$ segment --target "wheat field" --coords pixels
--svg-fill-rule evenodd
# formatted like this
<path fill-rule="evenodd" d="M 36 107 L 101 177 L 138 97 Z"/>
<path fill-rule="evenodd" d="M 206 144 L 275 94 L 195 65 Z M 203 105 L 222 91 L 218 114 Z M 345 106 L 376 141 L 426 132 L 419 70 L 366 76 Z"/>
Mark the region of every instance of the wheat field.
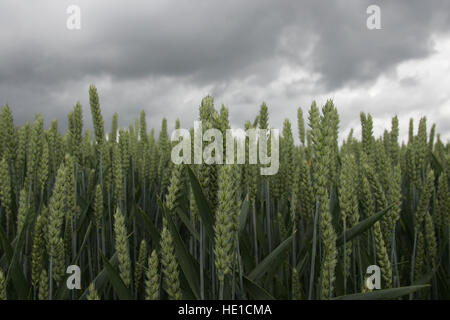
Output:
<path fill-rule="evenodd" d="M 97 89 L 92 85 L 89 90 L 90 111 L 94 130 L 83 129 L 83 108 L 78 102 L 69 114 L 66 132 L 60 132 L 56 119 L 47 125 L 38 113 L 33 123 L 14 125 L 13 109 L 6 105 L 1 110 L 0 139 L 0 299 L 148 299 L 437 299 L 450 299 L 450 148 L 449 143 L 441 140 L 434 124 L 428 130 L 426 118 L 410 120 L 408 141 L 399 142 L 399 124 L 396 115 L 381 137 L 374 137 L 372 115 L 360 113 L 361 137 L 354 136 L 353 131 L 339 144 L 339 114 L 331 99 L 321 108 L 314 101 L 309 109 L 298 109 L 298 120 L 295 125 L 286 119 L 280 133 L 279 172 L 272 176 L 262 176 L 256 164 L 212 165 L 174 165 L 171 159 L 172 145 L 165 118 L 159 132 L 147 128 L 145 111 L 136 116 L 137 120 L 127 128 L 118 128 L 118 115 L 114 113 L 110 132 L 105 132 Z M 199 118 L 206 127 L 224 131 L 230 127 L 227 107 L 215 110 L 213 98 L 207 95 L 200 103 Z M 270 129 L 268 106 L 263 103 L 257 116 L 244 124 L 246 128 Z M 69 289 L 67 266 L 79 265 L 81 278 L 80 289 Z M 369 288 L 367 268 L 373 265 L 379 266 L 381 278 L 379 288 Z"/>

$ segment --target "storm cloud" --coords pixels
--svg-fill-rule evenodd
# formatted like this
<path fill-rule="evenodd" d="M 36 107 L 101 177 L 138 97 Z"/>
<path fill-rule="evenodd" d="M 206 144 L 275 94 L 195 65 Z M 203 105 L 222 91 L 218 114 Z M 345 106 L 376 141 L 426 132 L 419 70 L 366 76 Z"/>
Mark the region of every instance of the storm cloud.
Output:
<path fill-rule="evenodd" d="M 359 110 L 369 112 L 374 116 L 376 132 L 387 125 L 391 116 L 398 113 L 404 134 L 409 117 L 426 116 L 437 125 L 444 138 L 450 138 L 450 89 L 450 67 L 447 61 L 450 56 L 450 2 L 443 0 L 421 1 L 332 1 L 266 0 L 230 1 L 201 0 L 107 1 L 43 1 L 5 0 L 0 3 L 0 104 L 10 103 L 17 124 L 32 120 L 35 113 L 40 112 L 48 122 L 55 117 L 65 128 L 67 113 L 79 99 L 84 107 L 84 116 L 89 128 L 88 86 L 92 83 L 98 87 L 102 109 L 107 128 L 114 112 L 119 112 L 119 125 L 126 126 L 134 120 L 142 109 L 147 113 L 149 126 L 159 129 L 162 117 L 166 117 L 172 125 L 178 117 L 186 127 L 192 126 L 201 98 L 208 94 L 213 94 L 217 106 L 223 103 L 229 108 L 232 125 L 242 127 L 245 120 L 254 118 L 262 101 L 268 102 L 272 126 L 280 126 L 285 117 L 294 121 L 297 107 L 302 106 L 305 112 L 313 99 L 323 104 L 327 98 L 333 98 L 340 111 L 342 133 L 347 132 L 351 126 L 358 128 Z M 366 27 L 367 7 L 372 4 L 380 5 L 382 30 L 370 30 Z M 81 8 L 81 30 L 66 29 L 67 7 L 73 3 Z"/>

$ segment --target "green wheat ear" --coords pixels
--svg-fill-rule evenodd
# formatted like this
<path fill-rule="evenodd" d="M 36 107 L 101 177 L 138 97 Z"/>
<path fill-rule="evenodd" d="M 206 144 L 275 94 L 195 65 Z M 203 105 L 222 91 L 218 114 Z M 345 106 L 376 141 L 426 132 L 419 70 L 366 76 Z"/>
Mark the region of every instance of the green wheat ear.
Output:
<path fill-rule="evenodd" d="M 135 283 L 135 288 L 136 292 L 139 292 L 140 283 L 141 283 L 142 276 L 145 266 L 145 264 L 147 256 L 147 246 L 145 240 L 142 240 L 139 247 L 138 259 L 137 259 L 135 267 L 135 273 L 134 277 Z"/>
<path fill-rule="evenodd" d="M 311 222 L 313 219 L 315 203 L 315 197 L 312 184 L 311 177 L 311 173 L 307 161 L 304 159 L 300 161 L 297 174 L 299 181 L 298 180 L 297 194 L 296 199 L 300 202 L 297 206 L 301 208 L 301 216 Z"/>
<path fill-rule="evenodd" d="M 32 255 L 32 283 L 35 288 L 37 288 L 39 282 L 39 278 L 41 273 L 43 269 L 43 265 L 45 252 L 45 218 L 41 215 L 39 215 L 36 221 L 33 234 Z"/>
<path fill-rule="evenodd" d="M 116 142 L 117 140 L 118 121 L 118 114 L 115 112 L 113 115 L 112 121 L 110 135 L 109 133 L 108 141 L 112 142 Z"/>
<path fill-rule="evenodd" d="M 158 271 L 159 266 L 158 257 L 156 251 L 157 250 L 153 250 L 151 255 L 148 259 L 148 266 L 146 274 L 145 289 L 145 294 L 146 292 L 145 299 L 148 300 L 159 300 L 159 287 L 160 279 Z"/>
<path fill-rule="evenodd" d="M 184 174 L 183 165 L 175 165 L 172 170 L 172 175 L 169 187 L 167 191 L 166 202 L 166 206 L 169 211 L 173 213 L 176 208 L 179 204 L 179 201 L 183 193 L 184 186 L 183 175 Z"/>
<path fill-rule="evenodd" d="M 262 129 L 268 129 L 269 123 L 269 119 L 268 108 L 265 102 L 263 102 L 260 108 L 259 117 L 259 128 Z"/>
<path fill-rule="evenodd" d="M 100 297 L 98 293 L 95 288 L 94 282 L 92 282 L 89 286 L 89 292 L 87 296 L 87 300 L 100 300 Z"/>
<path fill-rule="evenodd" d="M 332 112 L 324 112 L 322 119 L 316 105 L 313 103 L 310 110 L 309 119 L 313 144 L 313 152 L 316 159 L 315 165 L 313 168 L 313 174 L 318 210 L 320 214 L 320 229 L 323 246 L 323 254 L 321 270 L 321 299 L 329 299 L 333 296 L 335 276 L 335 270 L 337 261 L 336 235 L 332 223 L 332 218 L 329 210 L 329 197 L 327 188 L 329 180 L 331 168 L 330 163 L 332 154 L 331 149 L 333 135 L 331 121 Z"/>
<path fill-rule="evenodd" d="M 15 169 L 17 173 L 18 182 L 20 186 L 22 185 L 24 176 L 25 165 L 27 148 L 28 148 L 28 143 L 27 130 L 25 125 L 21 125 L 18 130 L 17 136 L 18 135 L 17 141 L 18 139 L 17 154 L 15 164 Z"/>
<path fill-rule="evenodd" d="M 382 233 L 381 228 L 379 221 L 377 221 L 374 225 L 373 229 L 374 233 L 377 252 L 378 263 L 382 271 L 382 276 L 385 283 L 386 288 L 392 288 L 392 271 L 388 253 L 385 244 Z"/>
<path fill-rule="evenodd" d="M 159 156 L 158 171 L 158 175 L 161 179 L 161 190 L 165 191 L 170 181 L 173 164 L 170 160 L 170 149 L 171 145 L 168 134 L 167 129 L 167 120 L 163 117 L 161 129 L 158 141 Z"/>
<path fill-rule="evenodd" d="M 62 226 L 65 213 L 66 193 L 66 176 L 67 172 L 64 164 L 61 164 L 56 179 L 54 190 L 51 199 L 50 197 L 49 211 L 48 236 L 48 249 L 50 257 L 56 257 L 58 254 L 57 248 Z"/>
<path fill-rule="evenodd" d="M 62 238 L 58 238 L 58 241 L 56 247 L 56 255 L 54 258 L 53 275 L 53 279 L 57 282 L 61 281 L 63 278 L 65 274 L 65 257 L 64 242 Z"/>
<path fill-rule="evenodd" d="M 113 151 L 112 153 L 113 157 L 112 164 L 113 168 L 112 169 L 113 173 L 114 185 L 114 197 L 116 202 L 119 207 L 122 207 L 123 197 L 124 194 L 123 189 L 123 178 L 122 165 L 119 146 L 115 143 L 113 146 Z"/>
<path fill-rule="evenodd" d="M 125 219 L 119 207 L 114 214 L 114 223 L 115 241 L 115 245 L 118 256 L 119 264 L 120 275 L 126 287 L 130 287 L 131 281 L 131 262 L 130 257 L 128 240 L 125 222 Z"/>
<path fill-rule="evenodd" d="M 99 184 L 96 186 L 95 203 L 94 212 L 96 227 L 101 230 L 102 225 L 101 221 L 103 214 L 103 196 L 102 192 L 101 187 Z"/>
<path fill-rule="evenodd" d="M 96 87 L 92 84 L 89 88 L 89 95 L 91 111 L 94 127 L 96 142 L 99 147 L 103 144 L 105 138 L 104 129 L 104 123 L 100 108 L 99 99 Z"/>
<path fill-rule="evenodd" d="M 72 221 L 75 216 L 76 212 L 76 190 L 77 188 L 75 176 L 75 164 L 74 159 L 71 155 L 66 155 L 66 175 L 67 209 L 67 213 L 66 218 L 72 225 Z"/>
<path fill-rule="evenodd" d="M 417 209 L 415 219 L 415 232 L 419 232 L 418 231 L 422 224 L 424 220 L 424 218 L 428 210 L 430 199 L 434 189 L 434 173 L 431 169 L 428 173 L 425 184 L 425 186 L 422 192 Z"/>
<path fill-rule="evenodd" d="M 283 125 L 283 135 L 282 144 L 283 146 L 281 152 L 282 152 L 281 167 L 282 171 L 280 177 L 283 182 L 281 186 L 281 191 L 284 199 L 290 199 L 295 181 L 294 181 L 296 177 L 295 172 L 295 157 L 294 153 L 295 151 L 293 137 L 292 133 L 291 124 L 289 120 L 285 118 Z"/>
<path fill-rule="evenodd" d="M 0 120 L 2 140 L 3 144 L 0 148 L 0 154 L 3 154 L 9 164 L 10 163 L 12 165 L 16 158 L 16 151 L 17 143 L 13 117 L 10 108 L 8 104 L 2 107 L 0 115 Z"/>
<path fill-rule="evenodd" d="M 223 282 L 225 275 L 231 271 L 233 240 L 234 239 L 233 232 L 233 218 L 235 206 L 234 205 L 234 191 L 232 177 L 233 173 L 232 172 L 233 169 L 231 165 L 224 165 L 220 171 L 219 180 L 218 203 L 216 214 L 216 219 L 214 227 L 215 235 L 215 245 L 214 249 L 215 257 L 215 263 L 217 270 L 219 282 Z"/>
<path fill-rule="evenodd" d="M 35 120 L 31 129 L 29 146 L 28 150 L 27 159 L 27 168 L 25 184 L 26 187 L 29 187 L 30 184 L 34 183 L 35 176 L 36 176 L 41 155 L 43 139 L 43 119 L 41 115 L 37 113 Z"/>
<path fill-rule="evenodd" d="M 45 269 L 43 269 L 40 276 L 39 284 L 38 299 L 41 300 L 48 300 L 49 298 L 49 291 L 48 284 L 49 282 L 47 272 Z"/>
<path fill-rule="evenodd" d="M 425 268 L 425 242 L 423 232 L 419 232 L 418 234 L 417 247 L 416 251 L 417 251 L 415 262 L 414 277 L 415 280 L 419 280 L 423 276 Z"/>
<path fill-rule="evenodd" d="M 438 183 L 437 197 L 438 199 L 438 213 L 437 217 L 438 225 L 441 227 L 450 225 L 450 194 L 448 186 L 448 178 L 446 174 L 442 173 L 439 178 Z"/>
<path fill-rule="evenodd" d="M 18 208 L 17 221 L 17 234 L 19 235 L 21 232 L 25 223 L 28 208 L 27 205 L 27 193 L 25 189 L 20 190 L 19 210 Z"/>
<path fill-rule="evenodd" d="M 38 174 L 38 180 L 41 188 L 44 188 L 48 179 L 49 175 L 49 151 L 48 142 L 44 138 L 43 143 L 42 156 L 40 160 L 40 162 Z"/>
<path fill-rule="evenodd" d="M 302 108 L 299 107 L 297 110 L 297 118 L 299 137 L 300 141 L 302 145 L 305 145 L 305 126 L 304 121 Z"/>
<path fill-rule="evenodd" d="M 392 118 L 391 132 L 390 135 L 389 153 L 390 152 L 391 159 L 394 165 L 398 163 L 399 159 L 399 144 L 398 140 L 399 134 L 399 124 L 398 117 L 396 116 Z"/>
<path fill-rule="evenodd" d="M 5 276 L 2 270 L 0 268 L 0 300 L 7 300 L 6 289 L 6 281 Z"/>
<path fill-rule="evenodd" d="M 172 237 L 168 228 L 166 219 L 163 217 L 163 228 L 161 234 L 161 262 L 162 268 L 164 275 L 164 280 L 169 299 L 174 300 L 182 300 L 182 295 L 180 285 L 178 265 L 175 254 L 175 250 Z"/>
<path fill-rule="evenodd" d="M 339 200 L 341 211 L 341 217 L 343 225 L 345 231 L 358 223 L 359 217 L 358 207 L 357 190 L 358 190 L 356 174 L 356 162 L 352 154 L 345 154 L 342 159 L 342 166 L 340 176 L 340 184 L 341 192 L 340 190 Z M 350 276 L 350 267 L 352 250 L 352 245 L 351 241 L 346 243 L 344 260 L 345 262 L 345 277 Z"/>
<path fill-rule="evenodd" d="M 70 141 L 70 146 L 69 151 L 70 153 L 78 163 L 81 163 L 81 157 L 82 151 L 81 153 L 82 131 L 83 124 L 82 115 L 82 108 L 81 103 L 77 102 L 73 109 L 73 111 L 69 113 L 69 135 L 68 137 Z"/>
<path fill-rule="evenodd" d="M 119 149 L 120 159 L 122 167 L 122 174 L 126 177 L 130 164 L 130 158 L 136 158 L 137 140 L 136 136 L 134 134 L 132 135 L 127 131 L 120 129 L 119 132 Z"/>
<path fill-rule="evenodd" d="M 425 165 L 427 159 L 426 155 L 428 154 L 427 136 L 427 132 L 426 117 L 422 117 L 419 122 L 418 133 L 415 139 L 416 162 L 416 169 L 420 171 Z"/>
<path fill-rule="evenodd" d="M 425 235 L 427 247 L 427 253 L 431 263 L 431 267 L 435 269 L 438 259 L 438 249 L 436 237 L 434 224 L 431 216 L 429 212 L 427 212 L 425 216 Z"/>
<path fill-rule="evenodd" d="M 371 165 L 367 164 L 365 156 L 362 156 L 363 162 L 362 164 L 363 168 L 363 175 L 365 175 L 363 179 L 363 192 L 368 194 L 363 195 L 364 202 L 363 206 L 366 207 L 371 216 L 374 212 L 375 205 L 374 207 L 371 191 L 367 188 L 370 186 L 378 208 L 378 210 L 383 210 L 386 206 L 387 203 L 384 192 L 378 178 Z M 388 288 L 392 287 L 392 271 L 391 264 L 387 249 L 386 242 L 391 240 L 383 237 L 380 221 L 377 221 L 373 226 L 373 230 L 376 247 L 376 254 L 378 259 L 378 263 L 382 271 L 382 276 L 386 287 Z M 368 204 L 365 202 L 372 202 L 372 204 Z M 367 182 L 365 181 L 367 176 Z"/>
<path fill-rule="evenodd" d="M 11 180 L 7 161 L 4 157 L 0 163 L 0 198 L 2 206 L 6 213 L 7 234 L 9 229 L 9 226 L 12 222 L 12 214 L 11 207 L 12 203 L 11 186 Z"/>

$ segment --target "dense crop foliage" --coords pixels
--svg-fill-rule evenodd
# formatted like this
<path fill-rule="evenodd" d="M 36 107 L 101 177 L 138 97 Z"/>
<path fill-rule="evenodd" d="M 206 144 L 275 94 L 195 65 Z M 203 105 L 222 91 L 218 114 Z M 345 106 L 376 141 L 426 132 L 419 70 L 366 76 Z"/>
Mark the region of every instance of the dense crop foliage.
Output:
<path fill-rule="evenodd" d="M 94 131 L 83 129 L 83 108 L 78 102 L 68 116 L 68 131 L 61 133 L 55 120 L 48 127 L 38 113 L 34 122 L 15 126 L 9 105 L 1 109 L 0 142 L 0 299 L 316 299 L 355 298 L 450 299 L 450 253 L 450 145 L 442 142 L 433 125 L 428 132 L 426 118 L 419 119 L 417 131 L 411 118 L 408 143 L 399 144 L 399 125 L 397 117 L 392 118 L 392 126 L 379 138 L 374 137 L 372 117 L 361 112 L 361 140 L 354 137 L 352 131 L 342 144 L 338 143 L 339 115 L 331 100 L 320 109 L 314 102 L 309 110 L 298 109 L 297 131 L 293 131 L 290 120 L 285 120 L 280 139 L 280 168 L 275 176 L 260 176 L 259 165 L 174 165 L 170 158 L 172 146 L 164 118 L 160 133 L 147 130 L 145 112 L 128 128 L 118 128 L 118 115 L 113 115 L 111 132 L 106 133 L 97 90 L 91 85 L 89 94 Z M 227 107 L 215 110 L 211 96 L 202 99 L 199 116 L 204 129 L 217 128 L 223 132 L 229 127 Z M 81 269 L 81 289 L 68 290 L 66 283 L 68 265 L 78 265 Z M 270 128 L 268 107 L 263 103 L 256 119 L 245 123 L 246 128 Z M 366 287 L 367 267 L 377 264 L 381 270 L 381 290 Z"/>

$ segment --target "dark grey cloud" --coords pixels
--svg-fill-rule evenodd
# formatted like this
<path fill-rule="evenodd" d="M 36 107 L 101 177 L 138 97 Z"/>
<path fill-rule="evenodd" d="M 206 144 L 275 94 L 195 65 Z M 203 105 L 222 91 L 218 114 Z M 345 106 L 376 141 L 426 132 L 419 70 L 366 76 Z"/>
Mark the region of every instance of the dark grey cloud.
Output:
<path fill-rule="evenodd" d="M 432 52 L 433 45 L 430 37 L 433 33 L 448 32 L 450 28 L 450 1 L 426 1 L 414 0 L 412 1 L 360 1 L 356 3 L 350 0 L 351 6 L 338 6 L 332 11 L 326 11 L 319 21 L 315 21 L 315 30 L 320 30 L 320 39 L 314 52 L 314 68 L 318 70 L 328 88 L 335 89 L 345 85 L 357 85 L 377 78 L 381 73 L 389 71 L 399 63 L 406 60 L 425 57 Z M 381 9 L 382 30 L 373 31 L 363 27 L 367 18 L 365 10 L 369 4 L 378 4 Z M 328 27 L 320 26 L 325 23 Z"/>
<path fill-rule="evenodd" d="M 434 53 L 433 35 L 444 34 L 450 30 L 450 2 L 443 0 L 382 1 L 350 0 L 330 1 L 268 0 L 228 1 L 184 0 L 130 1 L 82 0 L 42 1 L 5 0 L 0 3 L 0 104 L 10 102 L 17 122 L 32 120 L 33 114 L 39 111 L 48 119 L 54 117 L 60 120 L 64 128 L 66 114 L 78 99 L 84 104 L 85 119 L 90 119 L 88 106 L 87 91 L 89 83 L 96 83 L 99 89 L 107 127 L 113 112 L 118 112 L 121 125 L 127 125 L 137 117 L 141 109 L 147 110 L 150 125 L 158 127 L 163 115 L 174 121 L 176 115 L 186 121 L 192 121 L 197 115 L 196 109 L 202 97 L 209 93 L 214 95 L 219 106 L 223 102 L 230 108 L 232 120 L 240 125 L 246 118 L 253 118 L 263 99 L 275 108 L 274 121 L 281 123 L 283 117 L 290 117 L 299 105 L 307 106 L 314 97 L 332 96 L 341 89 L 358 90 L 362 93 L 382 76 L 396 77 L 396 68 L 400 63 L 414 59 L 425 59 Z M 81 6 L 82 30 L 69 32 L 65 27 L 67 17 L 65 10 L 71 3 Z M 381 8 L 382 30 L 371 31 L 366 28 L 366 9 L 369 4 L 378 4 Z M 289 70 L 298 70 L 314 77 L 303 77 L 284 80 Z M 411 77 L 401 80 L 405 87 L 420 86 L 420 81 Z"/>

